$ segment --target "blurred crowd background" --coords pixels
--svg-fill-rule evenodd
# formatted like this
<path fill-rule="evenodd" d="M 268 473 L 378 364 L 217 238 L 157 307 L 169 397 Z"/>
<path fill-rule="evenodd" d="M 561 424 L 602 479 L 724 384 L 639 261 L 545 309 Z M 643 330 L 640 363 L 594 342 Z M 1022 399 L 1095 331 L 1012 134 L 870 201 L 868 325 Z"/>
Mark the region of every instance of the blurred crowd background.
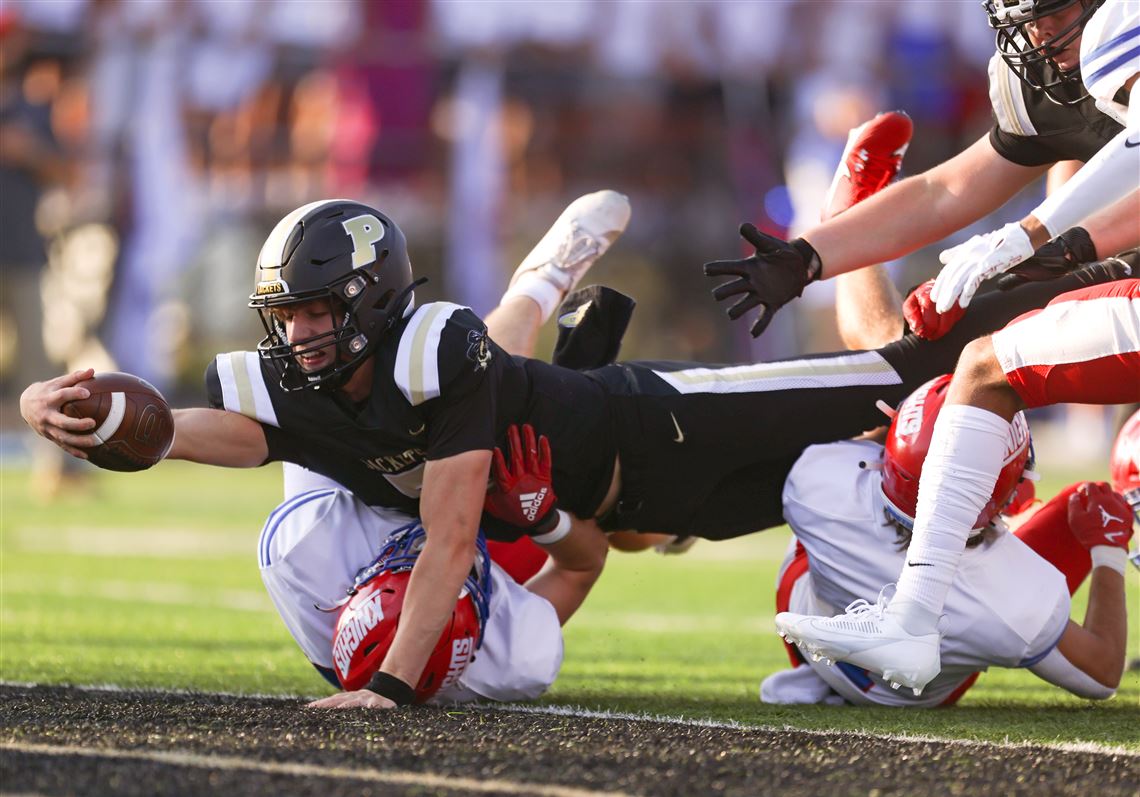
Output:
<path fill-rule="evenodd" d="M 916 173 L 960 151 L 990 126 L 986 71 L 994 40 L 976 0 L 913 3 L 884 0 L 537 0 L 4 0 L 0 7 L 0 402 L 4 427 L 19 425 L 15 402 L 25 384 L 77 367 L 126 370 L 146 377 L 177 403 L 203 403 L 203 367 L 216 352 L 254 347 L 261 328 L 246 304 L 260 242 L 284 212 L 318 198 L 349 197 L 373 204 L 396 219 L 408 236 L 415 269 L 432 281 L 417 293 L 420 301 L 448 298 L 485 313 L 495 305 L 516 265 L 571 199 L 605 186 L 630 195 L 634 215 L 626 235 L 587 278 L 626 291 L 640 302 L 622 356 L 720 361 L 778 357 L 837 348 L 828 285 L 813 285 L 756 343 L 713 302 L 700 264 L 744 252 L 735 230 L 746 219 L 777 235 L 793 234 L 816 217 L 849 130 L 882 109 L 903 108 L 915 119 L 916 133 L 904 169 Z M 891 266 L 903 291 L 937 272 L 937 246 Z M 1079 434 L 1097 454 L 1109 424 L 1095 411 Z M 1001 213 L 1004 223 L 1039 199 L 1040 186 Z"/>

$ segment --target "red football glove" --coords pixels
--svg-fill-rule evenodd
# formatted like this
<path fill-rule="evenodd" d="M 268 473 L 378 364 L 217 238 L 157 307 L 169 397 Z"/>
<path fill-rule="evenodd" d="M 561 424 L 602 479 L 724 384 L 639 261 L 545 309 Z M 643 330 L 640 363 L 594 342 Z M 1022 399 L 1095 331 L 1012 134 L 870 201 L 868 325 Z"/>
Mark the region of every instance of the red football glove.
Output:
<path fill-rule="evenodd" d="M 965 309 L 956 303 L 946 313 L 940 314 L 935 310 L 935 303 L 931 298 L 931 291 L 935 280 L 929 280 L 918 287 L 907 296 L 903 306 L 903 314 L 912 332 L 919 337 L 929 340 L 937 340 L 949 332 L 965 313 Z"/>
<path fill-rule="evenodd" d="M 1133 532 L 1132 509 L 1125 499 L 1103 482 L 1095 483 L 1085 482 L 1069 497 L 1068 518 L 1071 531 L 1081 544 L 1088 549 L 1099 546 L 1114 546 L 1126 551 Z"/>
<path fill-rule="evenodd" d="M 508 427 L 509 467 L 501 449 L 496 448 L 493 455 L 491 474 L 492 485 L 485 499 L 484 511 L 493 517 L 513 527 L 540 534 L 551 529 L 559 520 L 556 512 L 557 500 L 552 484 L 551 452 L 548 439 L 543 435 L 536 441 L 534 428 L 529 424 L 522 425 L 525 449 L 516 424 Z"/>

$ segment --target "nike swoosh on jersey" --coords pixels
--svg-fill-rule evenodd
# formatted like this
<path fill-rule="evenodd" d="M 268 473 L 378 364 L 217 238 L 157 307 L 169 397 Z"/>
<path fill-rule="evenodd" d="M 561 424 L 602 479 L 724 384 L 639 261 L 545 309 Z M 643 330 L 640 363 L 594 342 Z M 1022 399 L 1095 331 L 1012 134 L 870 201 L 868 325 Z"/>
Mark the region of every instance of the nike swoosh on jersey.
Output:
<path fill-rule="evenodd" d="M 930 566 L 934 566 L 933 563 L 916 563 L 907 561 L 907 566 L 911 567 Z"/>
<path fill-rule="evenodd" d="M 684 439 L 684 435 L 674 414 L 670 411 L 670 416 L 677 433 L 677 436 L 673 440 L 674 442 L 679 443 L 683 443 Z"/>
<path fill-rule="evenodd" d="M 1134 141 L 1126 139 L 1123 145 L 1127 148 L 1134 148 L 1140 145 L 1140 138 Z"/>
<path fill-rule="evenodd" d="M 423 433 L 426 428 L 426 422 L 419 427 L 419 428 L 414 430 L 409 428 L 408 433 L 412 436 L 417 436 Z"/>

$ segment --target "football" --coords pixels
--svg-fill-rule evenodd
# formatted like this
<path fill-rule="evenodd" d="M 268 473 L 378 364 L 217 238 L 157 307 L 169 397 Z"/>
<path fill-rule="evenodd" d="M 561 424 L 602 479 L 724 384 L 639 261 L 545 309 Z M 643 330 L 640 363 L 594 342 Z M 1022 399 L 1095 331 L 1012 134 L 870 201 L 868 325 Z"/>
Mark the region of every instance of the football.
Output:
<path fill-rule="evenodd" d="M 117 471 L 137 471 L 147 469 L 162 460 L 170 449 L 174 435 L 173 417 L 169 406 L 159 391 L 143 379 L 126 373 L 108 372 L 99 374 L 78 384 L 92 393 L 87 399 L 69 402 L 62 407 L 63 413 L 76 418 L 93 418 L 96 422 L 94 433 L 102 443 L 87 450 L 89 461 L 102 468 Z"/>

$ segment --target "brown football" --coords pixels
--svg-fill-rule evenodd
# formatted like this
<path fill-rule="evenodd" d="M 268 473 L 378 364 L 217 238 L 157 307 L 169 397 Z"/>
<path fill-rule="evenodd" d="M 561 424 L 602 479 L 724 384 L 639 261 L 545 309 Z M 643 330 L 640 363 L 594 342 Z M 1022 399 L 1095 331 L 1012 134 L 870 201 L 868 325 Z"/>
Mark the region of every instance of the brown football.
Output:
<path fill-rule="evenodd" d="M 125 373 L 109 372 L 96 374 L 94 378 L 78 383 L 92 394 L 86 399 L 69 402 L 61 408 L 64 413 L 75 418 L 93 418 L 96 422 L 94 433 L 102 442 L 94 448 L 87 449 L 89 460 L 101 468 L 118 471 L 137 471 L 149 468 L 164 458 L 173 443 L 174 427 L 171 409 L 159 391 L 143 379 Z"/>

